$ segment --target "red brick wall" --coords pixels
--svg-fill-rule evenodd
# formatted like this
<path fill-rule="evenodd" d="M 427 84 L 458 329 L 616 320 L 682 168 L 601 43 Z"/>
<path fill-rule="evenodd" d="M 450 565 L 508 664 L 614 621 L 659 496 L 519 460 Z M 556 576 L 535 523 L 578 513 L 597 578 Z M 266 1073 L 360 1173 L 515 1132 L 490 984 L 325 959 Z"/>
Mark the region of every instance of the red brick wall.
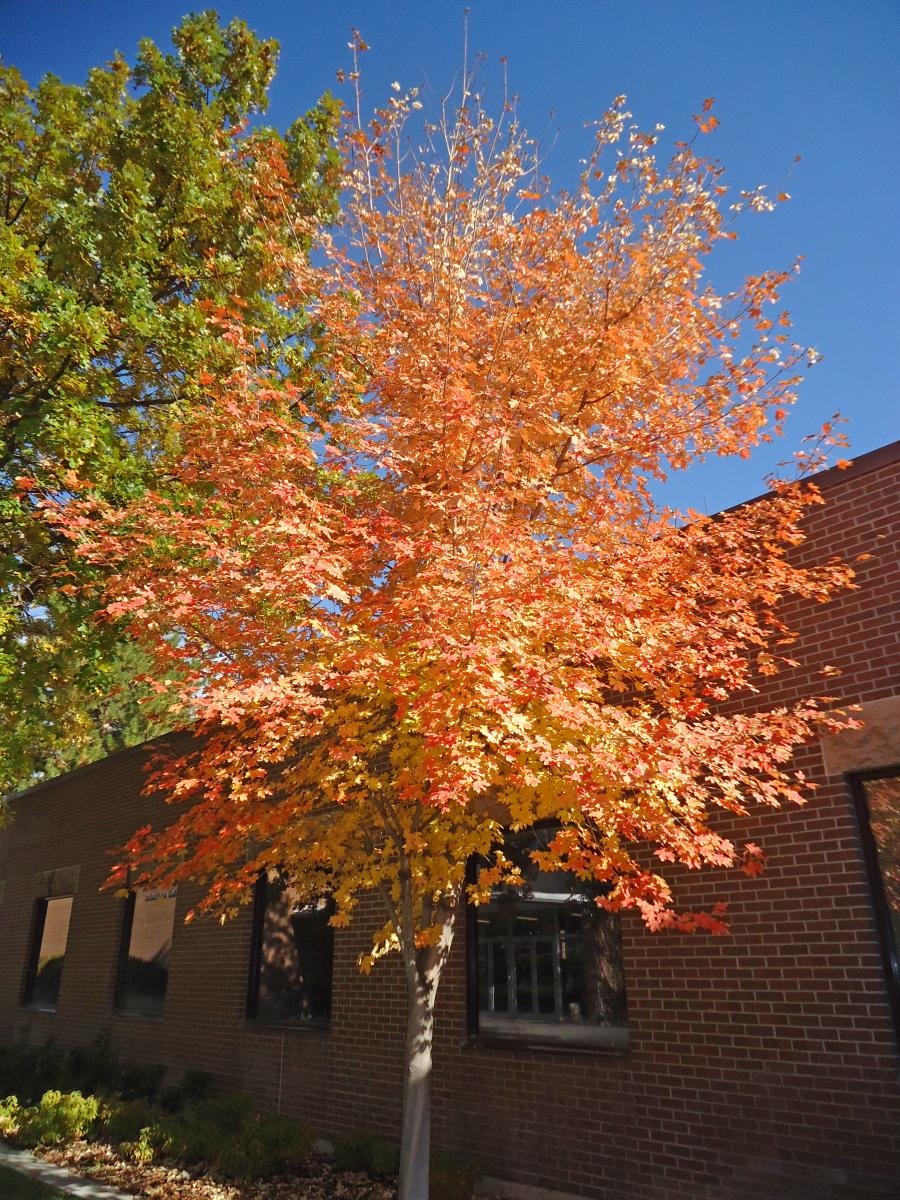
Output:
<path fill-rule="evenodd" d="M 859 1200 L 900 1195 L 900 1057 L 892 1028 L 857 830 L 844 782 L 825 776 L 819 747 L 809 747 L 801 762 L 822 787 L 808 807 L 735 822 L 734 836 L 763 843 L 770 863 L 760 879 L 718 873 L 681 879 L 682 898 L 695 906 L 728 899 L 732 932 L 726 937 L 647 935 L 637 919 L 625 918 L 623 932 L 631 1038 L 628 1054 L 472 1045 L 466 1026 L 464 921 L 441 987 L 435 1057 L 434 1118 L 436 1143 L 480 1158 L 488 1174 L 609 1200 Z M 7 881 L 0 913 L 0 1038 L 83 1044 L 105 1029 L 127 1056 L 211 1070 L 224 1086 L 251 1091 L 262 1105 L 303 1116 L 325 1135 L 360 1126 L 396 1136 L 399 1123 L 403 989 L 398 963 L 385 961 L 367 978 L 355 970 L 376 914 L 363 906 L 358 923 L 337 935 L 333 1017 L 328 1032 L 258 1028 L 244 1018 L 250 945 L 250 912 L 223 928 L 208 921 L 176 927 L 164 1018 L 153 1020 L 114 1013 L 112 999 L 124 902 L 99 889 L 109 865 L 105 851 L 160 811 L 140 796 L 141 754 L 126 752 L 37 789 L 16 802 L 16 820 L 0 834 L 0 877 Z M 821 667 L 829 663 L 844 670 L 827 688 L 852 702 L 900 694 L 900 444 L 864 458 L 848 473 L 824 477 L 828 505 L 810 516 L 808 554 L 873 555 L 858 567 L 858 589 L 829 604 L 794 613 L 804 632 L 795 652 L 803 667 L 771 685 L 771 700 L 822 692 Z M 37 872 L 78 863 L 82 867 L 57 1013 L 30 1012 L 20 1006 Z M 182 888 L 180 914 L 191 901 Z"/>

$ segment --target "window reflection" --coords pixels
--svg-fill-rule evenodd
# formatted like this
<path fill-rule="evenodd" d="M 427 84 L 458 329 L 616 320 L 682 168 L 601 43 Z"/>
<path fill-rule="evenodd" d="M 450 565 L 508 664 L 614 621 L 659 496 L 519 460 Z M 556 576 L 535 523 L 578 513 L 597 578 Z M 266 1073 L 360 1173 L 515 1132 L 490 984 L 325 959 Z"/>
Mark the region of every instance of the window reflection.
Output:
<path fill-rule="evenodd" d="M 163 1011 L 169 975 L 169 965 L 177 897 L 176 889 L 164 890 L 138 890 L 132 893 L 123 936 L 124 950 L 117 993 L 116 1006 L 119 1010 L 149 1016 L 160 1015 Z"/>
<path fill-rule="evenodd" d="M 893 1012 L 897 1033 L 900 1038 L 900 765 L 864 776 L 851 777 L 851 786 L 856 802 L 862 840 L 869 877 L 889 999 Z"/>
<path fill-rule="evenodd" d="M 251 996 L 250 1015 L 262 1021 L 281 1023 L 326 1023 L 331 1011 L 334 931 L 328 922 L 334 910 L 332 901 L 323 898 L 312 902 L 302 902 L 294 890 L 280 882 L 262 881 L 257 896 L 257 955 L 255 992 Z"/>
<path fill-rule="evenodd" d="M 55 1008 L 58 1000 L 66 949 L 73 896 L 40 899 L 37 903 L 35 938 L 30 976 L 27 984 L 25 1000 L 26 1004 L 42 1007 Z"/>
<path fill-rule="evenodd" d="M 867 780 L 863 785 L 868 803 L 870 825 L 877 849 L 878 861 L 895 944 L 900 946 L 900 774 L 891 777 Z"/>
<path fill-rule="evenodd" d="M 598 907 L 583 885 L 564 872 L 550 873 L 537 870 L 528 852 L 537 845 L 535 838 L 553 836 L 544 831 L 511 837 L 506 851 L 522 868 L 526 889 L 496 891 L 489 903 L 476 909 L 475 928 L 477 947 L 479 1031 L 498 1035 L 594 1042 L 617 1046 L 628 1045 L 627 1014 L 618 916 Z"/>

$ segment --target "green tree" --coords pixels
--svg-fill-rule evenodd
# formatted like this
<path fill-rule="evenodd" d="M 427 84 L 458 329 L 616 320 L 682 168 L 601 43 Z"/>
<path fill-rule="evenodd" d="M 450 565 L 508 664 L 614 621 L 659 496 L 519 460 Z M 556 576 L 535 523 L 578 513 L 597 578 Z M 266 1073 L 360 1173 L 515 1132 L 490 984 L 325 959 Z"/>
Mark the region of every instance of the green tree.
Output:
<path fill-rule="evenodd" d="M 133 68 L 120 56 L 90 72 L 84 86 L 66 84 L 50 74 L 32 88 L 13 67 L 0 64 L 0 660 L 0 787 L 15 787 L 136 741 L 164 727 L 166 714 L 137 708 L 136 662 L 114 625 L 97 626 L 88 600 L 77 589 L 86 569 L 35 517 L 29 499 L 16 495 L 15 480 L 24 477 L 64 494 L 68 472 L 77 472 L 113 503 L 127 503 L 149 487 L 165 489 L 166 464 L 177 449 L 181 418 L 204 396 L 204 385 L 232 369 L 234 352 L 216 316 L 236 304 L 259 338 L 259 352 L 285 379 L 304 369 L 309 333 L 306 316 L 281 287 L 294 259 L 308 250 L 300 230 L 334 215 L 339 162 L 333 143 L 339 105 L 327 95 L 283 134 L 252 120 L 264 111 L 277 60 L 277 42 L 259 39 L 241 20 L 222 26 L 215 11 L 188 16 L 173 32 L 171 54 L 144 40 Z"/>

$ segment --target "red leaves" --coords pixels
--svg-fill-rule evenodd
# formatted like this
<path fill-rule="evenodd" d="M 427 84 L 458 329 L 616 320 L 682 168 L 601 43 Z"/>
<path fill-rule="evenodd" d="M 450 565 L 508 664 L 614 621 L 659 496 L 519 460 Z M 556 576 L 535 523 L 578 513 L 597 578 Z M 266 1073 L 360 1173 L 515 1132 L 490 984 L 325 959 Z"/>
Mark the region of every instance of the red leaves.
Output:
<path fill-rule="evenodd" d="M 297 258 L 287 287 L 312 308 L 322 339 L 309 349 L 310 388 L 284 386 L 260 367 L 252 330 L 235 314 L 210 314 L 244 358 L 231 380 L 197 377 L 207 396 L 186 422 L 171 501 L 151 495 L 115 511 L 68 502 L 53 517 L 106 579 L 107 616 L 127 619 L 201 737 L 191 750 L 157 766 L 152 783 L 179 802 L 172 828 L 130 844 L 130 861 L 155 880 L 195 877 L 210 882 L 207 904 L 229 908 L 266 864 L 285 863 L 302 889 L 335 891 L 345 921 L 362 890 L 391 895 L 408 879 L 422 921 L 434 896 L 460 888 L 467 855 L 490 852 L 503 827 L 556 819 L 564 826 L 543 863 L 614 885 L 604 905 L 638 910 L 651 928 L 724 932 L 724 910 L 679 913 L 667 882 L 646 869 L 647 848 L 678 868 L 734 868 L 735 847 L 715 831 L 715 814 L 802 800 L 790 755 L 829 721 L 812 702 L 756 712 L 746 704 L 768 672 L 789 670 L 780 602 L 826 598 L 849 580 L 840 564 L 795 567 L 789 558 L 814 491 L 775 481 L 773 497 L 717 518 L 678 522 L 654 506 L 648 481 L 708 454 L 744 456 L 779 429 L 791 402 L 796 351 L 775 343 L 764 314 L 791 272 L 763 272 L 727 296 L 706 287 L 703 261 L 722 236 L 720 169 L 683 144 L 668 167 L 653 160 L 654 136 L 628 136 L 621 105 L 607 115 L 581 191 L 556 205 L 547 194 L 519 190 L 529 150 L 514 129 L 505 144 L 483 116 L 462 112 L 446 159 L 396 173 L 407 103 L 401 99 L 380 114 L 375 135 L 356 128 L 345 141 L 348 205 L 342 229 L 324 240 L 315 270 Z M 621 167 L 599 169 L 604 147 L 629 137 Z M 740 869 L 757 875 L 763 851 L 748 842 Z M 709 100 L 697 122 L 705 133 L 716 126 Z M 520 216 L 516 199 L 546 201 Z"/>
<path fill-rule="evenodd" d="M 741 869 L 745 874 L 751 877 L 755 877 L 761 874 L 765 867 L 766 859 L 765 853 L 759 846 L 754 843 L 746 843 L 744 859 Z"/>

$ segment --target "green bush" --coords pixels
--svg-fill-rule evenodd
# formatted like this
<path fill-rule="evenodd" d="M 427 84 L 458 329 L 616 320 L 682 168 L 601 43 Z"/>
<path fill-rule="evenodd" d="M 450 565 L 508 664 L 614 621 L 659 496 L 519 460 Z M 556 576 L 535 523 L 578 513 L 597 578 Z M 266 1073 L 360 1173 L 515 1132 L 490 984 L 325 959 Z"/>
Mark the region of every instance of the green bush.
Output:
<path fill-rule="evenodd" d="M 400 1147 L 377 1134 L 366 1131 L 356 1130 L 348 1133 L 337 1140 L 334 1153 L 334 1165 L 338 1170 L 361 1171 L 377 1177 L 391 1176 L 398 1174 L 400 1162 Z"/>
<path fill-rule="evenodd" d="M 92 1043 L 69 1050 L 62 1056 L 59 1086 L 62 1090 L 76 1088 L 86 1093 L 112 1093 L 124 1099 L 153 1099 L 158 1093 L 165 1068 L 158 1063 L 124 1063 L 110 1044 L 108 1035 L 102 1034 Z"/>
<path fill-rule="evenodd" d="M 115 1146 L 136 1141 L 144 1128 L 158 1124 L 163 1115 L 161 1109 L 142 1099 L 109 1102 L 102 1111 L 94 1131 L 95 1138 Z"/>
<path fill-rule="evenodd" d="M 286 1117 L 256 1113 L 247 1099 L 239 1095 L 202 1100 L 187 1106 L 182 1112 L 166 1118 L 147 1133 L 146 1141 L 168 1156 L 189 1165 L 206 1164 L 214 1171 L 229 1178 L 246 1179 L 267 1176 L 296 1165 L 310 1153 L 313 1139 L 309 1130 Z"/>
<path fill-rule="evenodd" d="M 16 1096 L 12 1095 L 0 1102 L 0 1136 L 7 1137 L 15 1137 L 18 1132 L 21 1106 Z"/>
<path fill-rule="evenodd" d="M 190 1103 L 183 1110 L 183 1117 L 189 1122 L 202 1124 L 209 1123 L 226 1133 L 236 1133 L 256 1114 L 251 1101 L 246 1097 L 237 1093 L 225 1096 L 210 1097 Z"/>
<path fill-rule="evenodd" d="M 476 1183 L 481 1173 L 480 1164 L 470 1158 L 454 1155 L 439 1150 L 432 1152 L 430 1166 L 429 1195 L 431 1200 L 471 1200 Z"/>
<path fill-rule="evenodd" d="M 63 1050 L 50 1041 L 40 1046 L 20 1044 L 0 1048 L 0 1096 L 14 1094 L 25 1104 L 36 1104 L 47 1090 L 69 1092 L 77 1090 L 85 1094 L 114 1094 L 126 1099 L 140 1097 L 152 1100 L 158 1092 L 164 1070 L 160 1064 L 127 1064 L 122 1062 L 110 1044 L 108 1036 L 102 1035 L 89 1045 Z"/>
<path fill-rule="evenodd" d="M 161 1092 L 159 1096 L 160 1102 L 164 1108 L 172 1112 L 179 1111 L 191 1104 L 208 1098 L 212 1087 L 212 1077 L 208 1072 L 192 1069 L 185 1072 L 179 1081 Z"/>
<path fill-rule="evenodd" d="M 222 1154 L 228 1152 L 228 1144 L 239 1140 L 242 1128 L 253 1112 L 250 1102 L 242 1096 L 206 1098 L 189 1104 L 181 1112 L 166 1117 L 159 1124 L 161 1148 L 172 1157 L 189 1164 L 216 1163 Z"/>
<path fill-rule="evenodd" d="M 97 1119 L 99 1103 L 95 1097 L 85 1097 L 79 1092 L 63 1093 L 57 1090 L 49 1090 L 42 1097 L 38 1105 L 20 1109 L 16 1115 L 18 1127 L 17 1140 L 22 1146 L 57 1145 L 85 1136 Z"/>
<path fill-rule="evenodd" d="M 248 1099 L 239 1095 L 208 1097 L 209 1076 L 192 1071 L 159 1099 L 184 1106 L 175 1113 L 140 1097 L 86 1096 L 77 1090 L 46 1089 L 36 1104 L 23 1106 L 14 1094 L 0 1104 L 0 1133 L 26 1146 L 55 1145 L 91 1134 L 97 1140 L 116 1146 L 124 1156 L 142 1165 L 163 1157 L 188 1166 L 203 1165 L 218 1175 L 239 1180 L 266 1177 L 299 1165 L 312 1152 L 313 1136 L 309 1129 L 284 1116 L 258 1114 Z M 114 1056 L 108 1057 L 102 1044 L 76 1053 L 58 1051 L 48 1046 L 18 1048 L 3 1056 L 0 1066 L 7 1071 L 3 1079 L 16 1077 L 32 1089 L 37 1077 L 64 1077 L 68 1071 L 96 1079 L 98 1090 L 115 1076 L 121 1084 L 123 1076 Z M 396 1148 L 382 1142 L 371 1147 L 365 1160 L 374 1164 L 375 1174 L 389 1174 L 395 1170 Z"/>
<path fill-rule="evenodd" d="M 228 1138 L 228 1134 L 218 1129 L 214 1123 L 189 1114 L 185 1112 L 165 1117 L 158 1125 L 153 1127 L 149 1136 L 152 1143 L 163 1154 L 187 1165 L 210 1164 L 215 1160 Z"/>
<path fill-rule="evenodd" d="M 175 1153 L 170 1125 L 171 1118 L 164 1116 L 159 1119 L 141 1128 L 134 1139 L 121 1142 L 117 1148 L 121 1155 L 139 1164 L 143 1165 L 163 1158 L 176 1159 L 183 1163 L 187 1162 Z M 206 1161 L 199 1158 L 193 1161 Z"/>
<path fill-rule="evenodd" d="M 283 1116 L 255 1114 L 252 1118 L 244 1122 L 237 1137 L 226 1141 L 220 1149 L 214 1165 L 217 1171 L 227 1178 L 244 1180 L 271 1176 L 298 1166 L 311 1152 L 313 1140 L 311 1133 L 303 1126 Z"/>
<path fill-rule="evenodd" d="M 141 1129 L 136 1139 L 120 1143 L 117 1148 L 120 1155 L 140 1165 L 146 1165 L 152 1162 L 158 1157 L 159 1147 L 156 1143 L 154 1126 Z"/>
<path fill-rule="evenodd" d="M 333 1164 L 338 1170 L 361 1171 L 377 1178 L 397 1175 L 400 1167 L 400 1148 L 394 1143 L 376 1134 L 365 1131 L 354 1131 L 336 1140 Z M 471 1200 L 475 1185 L 481 1172 L 478 1164 L 473 1160 L 437 1150 L 431 1154 L 429 1189 L 431 1200 Z"/>
<path fill-rule="evenodd" d="M 10 1046 L 0 1047 L 0 1096 L 16 1095 L 23 1104 L 36 1104 L 45 1091 L 61 1085 L 65 1055 L 51 1040 L 40 1046 L 20 1043 Z"/>

